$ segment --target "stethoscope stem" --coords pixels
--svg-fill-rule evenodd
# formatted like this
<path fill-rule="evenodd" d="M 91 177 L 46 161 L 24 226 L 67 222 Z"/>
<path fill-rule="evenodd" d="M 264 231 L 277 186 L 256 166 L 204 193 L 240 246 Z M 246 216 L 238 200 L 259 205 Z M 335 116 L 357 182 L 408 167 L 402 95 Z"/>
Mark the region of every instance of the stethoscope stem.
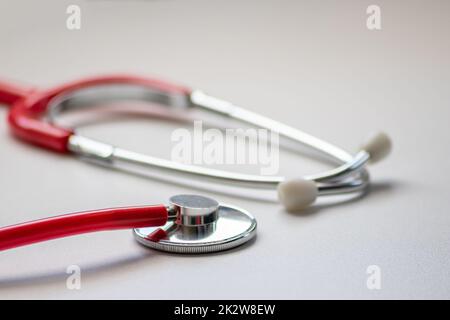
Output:
<path fill-rule="evenodd" d="M 115 208 L 67 214 L 0 228 L 0 251 L 34 243 L 79 234 L 100 231 L 158 226 L 164 225 L 168 219 L 168 211 L 165 205 Z"/>

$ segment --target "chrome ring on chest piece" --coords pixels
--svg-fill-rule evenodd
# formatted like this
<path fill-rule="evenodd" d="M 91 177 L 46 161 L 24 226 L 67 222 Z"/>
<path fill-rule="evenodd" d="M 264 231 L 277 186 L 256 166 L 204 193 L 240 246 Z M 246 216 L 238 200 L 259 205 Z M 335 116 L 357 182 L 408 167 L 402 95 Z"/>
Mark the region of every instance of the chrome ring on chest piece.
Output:
<path fill-rule="evenodd" d="M 135 238 L 138 242 L 148 247 L 162 251 L 177 253 L 208 253 L 226 250 L 242 245 L 250 240 L 255 236 L 257 224 L 255 219 L 251 214 L 244 210 L 231 206 L 220 204 L 213 199 L 207 197 L 196 195 L 178 195 L 170 198 L 170 204 L 168 208 L 170 220 L 162 227 L 138 228 L 133 230 Z"/>

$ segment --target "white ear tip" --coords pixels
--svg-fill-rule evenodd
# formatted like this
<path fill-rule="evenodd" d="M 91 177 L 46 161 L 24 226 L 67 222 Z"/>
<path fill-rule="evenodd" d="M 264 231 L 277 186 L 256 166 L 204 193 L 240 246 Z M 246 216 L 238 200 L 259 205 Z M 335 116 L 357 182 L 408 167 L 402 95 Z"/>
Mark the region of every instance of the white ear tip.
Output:
<path fill-rule="evenodd" d="M 281 203 L 283 204 L 287 211 L 298 211 L 303 209 L 307 207 L 314 202 L 318 195 L 318 190 L 315 181 L 300 179 L 291 180 L 282 182 L 278 185 L 278 196 Z"/>
<path fill-rule="evenodd" d="M 391 140 L 387 134 L 383 132 L 378 132 L 380 133 L 373 134 L 362 147 L 361 149 L 369 153 L 370 157 L 370 162 L 375 163 L 383 159 L 390 153 L 392 148 L 392 144 Z"/>

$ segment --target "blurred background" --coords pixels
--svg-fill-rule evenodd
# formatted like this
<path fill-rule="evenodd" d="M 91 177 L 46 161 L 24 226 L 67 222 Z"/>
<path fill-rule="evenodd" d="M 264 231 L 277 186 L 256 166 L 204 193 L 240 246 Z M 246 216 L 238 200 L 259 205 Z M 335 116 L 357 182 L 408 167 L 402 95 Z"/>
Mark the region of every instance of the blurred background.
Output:
<path fill-rule="evenodd" d="M 222 254 L 192 257 L 155 253 L 136 245 L 128 231 L 74 237 L 0 253 L 0 298 L 106 298 L 203 299 L 396 298 L 450 298 L 450 210 L 448 181 L 450 165 L 450 1 L 378 1 L 156 0 L 36 1 L 4 0 L 0 2 L 0 78 L 28 86 L 47 87 L 89 75 L 122 72 L 158 77 L 203 90 L 352 150 L 372 131 L 385 130 L 394 140 L 393 156 L 371 170 L 374 186 L 372 192 L 361 200 L 313 209 L 303 214 L 287 214 L 278 204 L 206 192 L 202 193 L 245 208 L 259 218 L 258 240 L 245 248 Z M 56 214 L 92 208 L 165 202 L 172 194 L 193 192 L 188 188 L 112 172 L 21 143 L 9 134 L 6 120 L 7 108 L 0 107 L 0 222 L 2 226 Z M 135 119 L 84 127 L 83 132 L 104 141 L 165 157 L 170 157 L 170 133 L 177 126 Z M 282 152 L 279 173 L 294 176 L 323 169 L 323 165 Z M 81 266 L 82 290 L 68 290 L 66 268 L 73 264 Z M 369 265 L 379 265 L 382 277 L 381 290 L 368 290 L 366 283 Z M 81 29 L 72 31 L 66 27 L 67 9 L 72 4 L 81 8 Z M 366 10 L 372 4 L 381 8 L 381 30 L 368 30 Z"/>

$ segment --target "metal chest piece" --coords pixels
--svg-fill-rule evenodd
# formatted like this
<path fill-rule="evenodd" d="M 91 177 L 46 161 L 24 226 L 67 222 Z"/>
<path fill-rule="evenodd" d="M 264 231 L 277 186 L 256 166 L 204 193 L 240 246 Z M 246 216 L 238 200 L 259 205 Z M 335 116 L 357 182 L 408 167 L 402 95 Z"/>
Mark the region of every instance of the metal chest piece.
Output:
<path fill-rule="evenodd" d="M 139 228 L 133 230 L 134 235 L 136 240 L 145 246 L 162 251 L 180 253 L 207 253 L 220 251 L 230 249 L 245 243 L 255 236 L 257 224 L 255 218 L 249 213 L 244 210 L 234 207 L 226 205 L 221 205 L 213 199 L 207 197 L 195 195 L 177 195 L 170 198 L 169 211 L 176 217 L 161 227 Z"/>

